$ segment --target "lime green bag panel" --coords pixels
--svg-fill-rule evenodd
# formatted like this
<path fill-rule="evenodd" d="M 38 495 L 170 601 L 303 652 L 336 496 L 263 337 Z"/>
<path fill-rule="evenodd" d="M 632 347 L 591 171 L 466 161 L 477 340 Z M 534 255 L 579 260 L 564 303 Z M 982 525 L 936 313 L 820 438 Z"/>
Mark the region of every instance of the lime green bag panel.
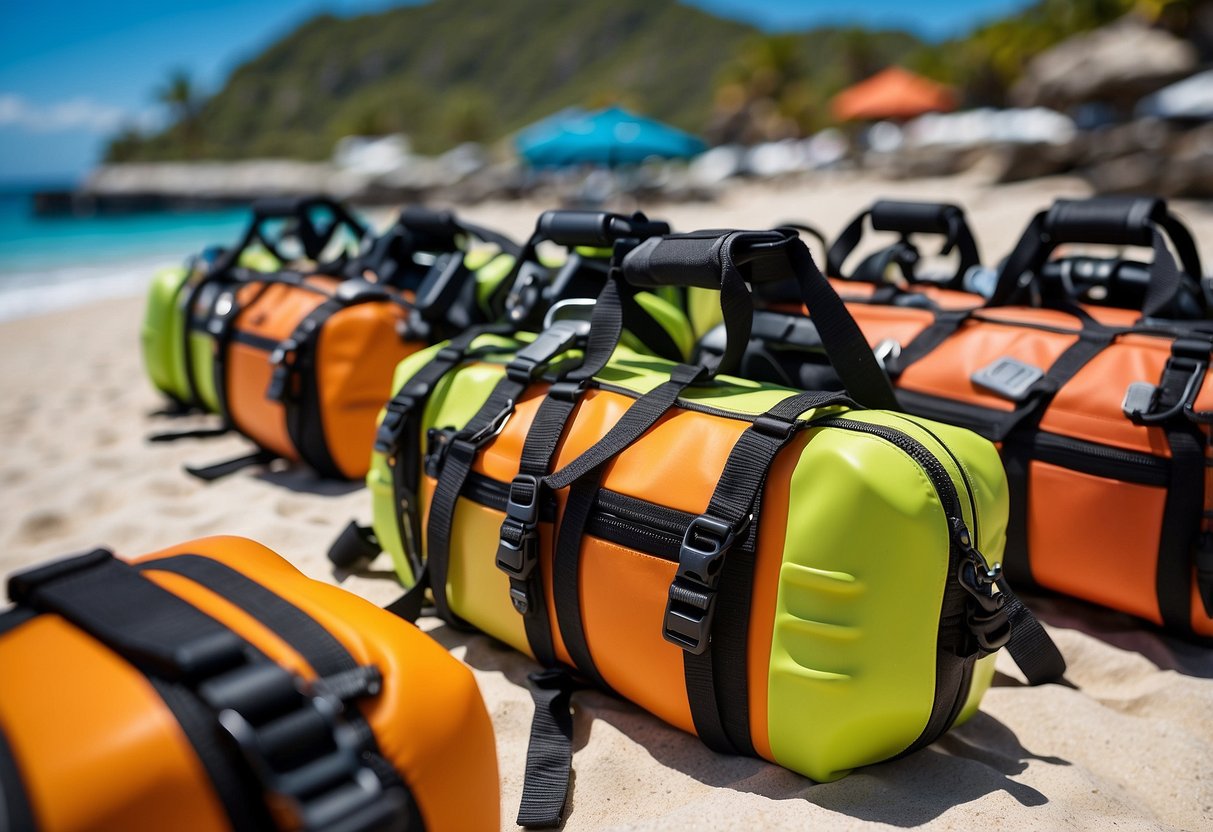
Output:
<path fill-rule="evenodd" d="M 696 287 L 686 289 L 687 301 L 687 313 L 696 341 L 723 322 L 723 317 L 720 306 L 719 290 L 707 289 Z"/>
<path fill-rule="evenodd" d="M 160 270 L 153 276 L 148 292 L 141 332 L 142 357 L 146 373 L 156 388 L 177 401 L 186 402 L 190 397 L 183 371 L 184 359 L 182 355 L 184 344 L 182 330 L 185 318 L 180 309 L 180 296 L 189 276 L 185 267 L 171 267 Z"/>
<path fill-rule="evenodd" d="M 214 382 L 213 339 L 203 332 L 191 332 L 188 359 L 191 363 L 197 390 L 191 391 L 186 366 L 184 329 L 187 319 L 186 303 L 194 280 L 200 278 L 202 265 L 195 265 L 192 269 L 184 266 L 165 268 L 155 274 L 149 286 L 141 332 L 141 343 L 144 368 L 154 387 L 178 402 L 200 404 L 208 411 L 217 412 L 219 408 Z M 246 250 L 239 259 L 239 265 L 252 271 L 269 272 L 279 268 L 278 260 L 262 248 Z M 196 394 L 199 402 L 192 401 Z"/>
<path fill-rule="evenodd" d="M 883 438 L 844 430 L 815 428 L 792 476 L 788 525 L 773 626 L 768 691 L 768 731 L 775 760 L 820 782 L 837 779 L 856 767 L 898 755 L 916 741 L 928 723 L 936 693 L 936 654 L 945 581 L 949 579 L 949 532 L 935 488 L 916 462 Z M 991 563 L 1002 561 L 1008 504 L 1005 477 L 994 446 L 969 432 L 881 411 L 859 411 L 845 418 L 878 424 L 906 433 L 937 454 L 961 495 L 970 483 L 978 518 L 961 498 L 967 526 L 978 531 L 978 547 Z M 974 670 L 961 719 L 974 713 L 993 675 L 993 656 L 988 656 Z M 854 517 L 857 522 L 839 523 L 837 517 Z M 951 457 L 964 461 L 963 473 Z M 829 715 L 806 720 L 805 714 Z"/>

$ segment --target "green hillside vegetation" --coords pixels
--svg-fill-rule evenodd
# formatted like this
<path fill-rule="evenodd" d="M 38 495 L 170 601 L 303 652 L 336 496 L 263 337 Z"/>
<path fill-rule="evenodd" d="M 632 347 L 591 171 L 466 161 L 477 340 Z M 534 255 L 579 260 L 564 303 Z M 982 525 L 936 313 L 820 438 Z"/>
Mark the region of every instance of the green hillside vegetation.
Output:
<path fill-rule="evenodd" d="M 545 0 L 439 0 L 351 18 L 319 15 L 238 68 L 212 98 L 202 100 L 179 73 L 156 93 L 172 116 L 171 127 L 151 136 L 126 130 L 110 143 L 108 161 L 265 157 L 326 158 L 340 136 L 407 133 L 418 151 L 436 153 L 464 141 L 493 142 L 563 107 L 617 103 L 717 140 L 753 140 L 805 134 L 828 124 L 828 99 L 839 89 L 892 63 L 903 63 L 958 86 L 976 103 L 998 103 L 1029 56 L 1072 33 L 1113 19 L 1131 6 L 1131 0 L 1044 0 L 1018 16 L 980 28 L 969 37 L 932 46 L 905 32 L 831 27 L 775 37 L 671 0 L 591 0 L 557 5 Z"/>

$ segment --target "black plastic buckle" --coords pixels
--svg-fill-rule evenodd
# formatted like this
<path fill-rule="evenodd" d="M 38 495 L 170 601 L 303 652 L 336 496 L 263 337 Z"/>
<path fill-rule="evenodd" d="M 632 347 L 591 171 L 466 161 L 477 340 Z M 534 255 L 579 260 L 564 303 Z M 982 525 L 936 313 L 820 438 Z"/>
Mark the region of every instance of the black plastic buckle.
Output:
<path fill-rule="evenodd" d="M 753 423 L 753 429 L 757 432 L 774 439 L 785 442 L 790 440 L 796 429 L 797 425 L 796 420 L 788 420 L 776 417 L 768 413 L 763 413 L 756 417 Z"/>
<path fill-rule="evenodd" d="M 452 445 L 462 442 L 470 446 L 472 450 L 478 450 L 499 434 L 504 428 L 514 411 L 515 403 L 513 399 L 509 399 L 487 424 L 472 433 L 465 435 L 463 431 L 456 435 Z"/>
<path fill-rule="evenodd" d="M 269 362 L 273 369 L 270 382 L 266 394 L 267 398 L 272 401 L 284 401 L 287 394 L 299 345 L 292 339 L 286 339 L 279 344 L 270 355 Z"/>
<path fill-rule="evenodd" d="M 1147 382 L 1135 382 L 1129 386 L 1122 404 L 1122 411 L 1134 424 L 1147 425 L 1164 423 L 1182 414 L 1196 423 L 1204 422 L 1203 417 L 1194 411 L 1194 404 L 1209 365 L 1211 345 L 1207 341 L 1179 338 L 1172 344 L 1172 356 L 1167 360 L 1160 385 L 1152 393 Z M 1176 373 L 1189 375 L 1178 399 L 1163 411 L 1154 412 L 1159 399 L 1164 398 L 1168 377 Z"/>
<path fill-rule="evenodd" d="M 293 363 L 295 357 L 298 351 L 299 345 L 295 340 L 289 338 L 280 342 L 277 346 L 271 353 L 269 359 L 269 363 L 276 366 L 289 364 Z"/>
<path fill-rule="evenodd" d="M 375 772 L 363 764 L 364 738 L 341 717 L 342 703 L 338 698 L 322 692 L 323 685 L 309 690 L 304 682 L 279 665 L 260 663 L 248 664 L 203 683 L 198 689 L 200 697 L 217 711 L 218 722 L 236 744 L 264 790 L 292 816 L 292 826 L 307 830 L 331 829 L 372 830 L 387 822 L 403 823 L 404 806 L 400 795 L 386 791 Z M 314 750 L 300 762 L 300 749 Z"/>
<path fill-rule="evenodd" d="M 502 525 L 496 559 L 496 567 L 515 581 L 527 581 L 538 562 L 538 522 L 541 485 L 539 478 L 529 474 L 519 474 L 511 484 L 506 509 L 506 516 Z M 512 589 L 511 597 L 520 612 L 526 612 L 519 604 L 529 609 L 529 598 L 518 597 Z"/>
<path fill-rule="evenodd" d="M 553 359 L 570 348 L 580 339 L 584 338 L 588 333 L 589 325 L 587 321 L 566 319 L 558 321 L 538 334 L 534 341 L 518 350 L 506 368 L 506 374 L 513 381 L 524 384 L 530 383 L 544 370 Z"/>
<path fill-rule="evenodd" d="M 402 390 L 386 404 L 384 416 L 376 432 L 374 450 L 386 456 L 394 456 L 399 449 L 399 444 L 409 413 L 419 404 L 419 397 L 414 396 L 407 388 Z"/>
<path fill-rule="evenodd" d="M 707 515 L 701 515 L 692 521 L 685 532 L 679 555 L 679 563 L 675 578 L 670 586 L 663 624 L 663 638 L 694 655 L 702 654 L 707 648 L 715 611 L 718 582 L 726 554 L 734 543 L 739 532 L 726 522 Z"/>
<path fill-rule="evenodd" d="M 586 389 L 588 385 L 588 380 L 576 381 L 560 380 L 551 384 L 547 393 L 547 397 L 570 403 L 575 402 Z"/>

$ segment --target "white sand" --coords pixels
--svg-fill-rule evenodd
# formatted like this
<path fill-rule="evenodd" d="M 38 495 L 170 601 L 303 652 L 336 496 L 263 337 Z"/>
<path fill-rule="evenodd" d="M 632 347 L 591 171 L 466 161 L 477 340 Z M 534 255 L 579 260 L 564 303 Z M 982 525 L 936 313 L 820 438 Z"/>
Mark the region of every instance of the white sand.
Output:
<path fill-rule="evenodd" d="M 998 685 L 986 696 L 980 716 L 910 758 L 871 767 L 834 784 L 818 785 L 762 761 L 720 756 L 627 703 L 594 692 L 578 695 L 576 769 L 569 830 L 609 828 L 850 829 L 884 826 L 941 829 L 1213 829 L 1213 653 L 1160 636 L 1122 617 L 1069 601 L 1043 601 L 1044 617 L 1069 662 L 1072 687 L 1024 688 L 1012 663 L 1000 656 Z M 369 498 L 357 486 L 320 481 L 303 472 L 243 473 L 209 486 L 183 475 L 180 464 L 224 459 L 248 448 L 238 437 L 163 445 L 145 444 L 144 435 L 158 427 L 178 427 L 148 416 L 162 404 L 143 376 L 137 351 L 141 300 L 109 300 L 78 309 L 0 325 L 0 428 L 6 443 L 0 461 L 0 574 L 52 557 L 104 545 L 131 556 L 204 534 L 231 533 L 252 536 L 284 554 L 313 577 L 333 581 L 325 556 L 327 546 L 349 517 L 369 518 Z M 1057 194 L 1082 194 L 1080 183 L 1060 179 L 989 190 L 974 178 L 889 184 L 835 177 L 802 186 L 740 186 L 715 205 L 677 206 L 649 213 L 672 219 L 678 228 L 763 225 L 798 217 L 814 222 L 831 235 L 876 195 L 952 199 L 967 206 L 989 262 L 1007 252 L 1030 216 Z M 474 668 L 497 729 L 504 828 L 514 828 L 531 708 L 524 677 L 534 667 L 524 658 L 482 636 L 464 636 L 428 619 L 422 625 Z M 470 208 L 467 217 L 523 235 L 542 205 L 493 205 Z M 383 562 L 380 575 L 346 579 L 344 586 L 382 603 L 396 596 L 394 581 Z M 1204 241 L 1203 254 L 1213 263 L 1213 215 L 1195 204 L 1178 206 Z"/>

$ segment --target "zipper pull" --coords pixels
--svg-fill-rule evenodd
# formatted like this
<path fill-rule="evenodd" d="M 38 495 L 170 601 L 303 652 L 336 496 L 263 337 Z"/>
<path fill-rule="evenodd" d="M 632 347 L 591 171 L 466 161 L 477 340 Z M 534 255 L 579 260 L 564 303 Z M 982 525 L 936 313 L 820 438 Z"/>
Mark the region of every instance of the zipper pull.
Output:
<path fill-rule="evenodd" d="M 958 567 L 957 580 L 970 595 L 967 606 L 966 622 L 983 652 L 992 653 L 1006 645 L 1010 638 L 1011 624 L 1004 610 L 1006 596 L 996 588 L 1001 575 L 1001 563 L 991 568 L 985 558 L 974 546 L 970 533 L 960 518 L 950 518 L 953 541 L 963 555 Z"/>

